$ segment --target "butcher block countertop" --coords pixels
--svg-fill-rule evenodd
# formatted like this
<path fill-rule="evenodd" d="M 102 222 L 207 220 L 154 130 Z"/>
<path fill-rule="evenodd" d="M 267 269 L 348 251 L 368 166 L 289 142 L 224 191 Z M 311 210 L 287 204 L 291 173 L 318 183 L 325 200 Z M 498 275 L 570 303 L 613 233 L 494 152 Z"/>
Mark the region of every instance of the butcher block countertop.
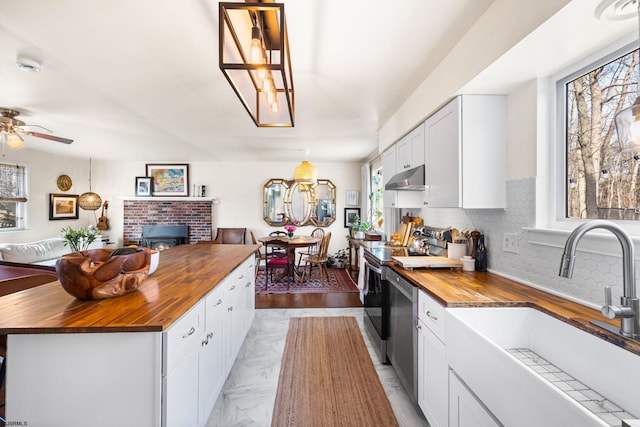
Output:
<path fill-rule="evenodd" d="M 111 332 L 143 332 L 164 331 L 258 249 L 257 245 L 200 244 L 196 245 L 180 245 L 161 252 L 158 269 L 142 283 L 136 291 L 119 297 L 99 300 L 81 301 L 64 291 L 57 281 L 5 296 L 0 298 L 0 334 Z"/>
<path fill-rule="evenodd" d="M 620 327 L 620 319 L 610 320 L 605 318 L 599 311 L 546 292 L 488 272 L 467 272 L 458 270 L 416 269 L 411 271 L 405 270 L 395 264 L 390 267 L 428 293 L 445 306 L 450 308 L 455 307 L 532 307 L 594 335 L 598 336 L 614 344 L 640 355 L 640 344 L 623 338 L 591 324 L 590 320 L 598 320 L 607 322 Z"/>

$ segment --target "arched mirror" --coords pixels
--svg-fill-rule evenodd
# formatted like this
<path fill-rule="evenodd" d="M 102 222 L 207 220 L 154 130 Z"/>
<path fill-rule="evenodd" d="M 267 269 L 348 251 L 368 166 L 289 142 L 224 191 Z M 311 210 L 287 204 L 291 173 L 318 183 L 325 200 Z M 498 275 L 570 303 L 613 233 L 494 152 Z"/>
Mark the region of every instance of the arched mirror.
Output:
<path fill-rule="evenodd" d="M 335 185 L 329 180 L 319 180 L 314 188 L 312 206 L 311 223 L 317 226 L 329 226 L 335 221 L 336 215 L 336 207 L 335 203 L 336 199 L 336 192 Z"/>
<path fill-rule="evenodd" d="M 263 186 L 263 219 L 269 224 L 273 226 L 279 226 L 287 224 L 287 213 L 285 207 L 289 185 L 288 181 L 281 179 L 271 179 Z"/>
<path fill-rule="evenodd" d="M 329 226 L 336 220 L 336 187 L 330 180 L 320 179 L 312 186 L 282 179 L 270 179 L 263 187 L 263 218 L 270 226 L 282 226 L 288 224 L 294 224 L 299 226 L 312 225 L 323 227 Z"/>
<path fill-rule="evenodd" d="M 294 182 L 289 188 L 287 201 L 285 205 L 290 222 L 294 224 L 303 225 L 307 224 L 311 215 L 313 195 L 313 187 L 306 184 L 302 184 Z"/>

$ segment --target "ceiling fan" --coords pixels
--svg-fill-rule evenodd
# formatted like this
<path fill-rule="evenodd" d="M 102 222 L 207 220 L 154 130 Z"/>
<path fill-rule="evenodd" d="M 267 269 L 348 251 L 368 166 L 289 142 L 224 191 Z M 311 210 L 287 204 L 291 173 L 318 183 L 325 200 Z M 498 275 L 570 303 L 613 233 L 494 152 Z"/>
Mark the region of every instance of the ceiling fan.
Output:
<path fill-rule="evenodd" d="M 27 125 L 22 121 L 16 118 L 20 114 L 19 111 L 0 107 L 0 133 L 4 139 L 11 148 L 20 149 L 25 145 L 21 135 L 30 135 L 36 137 L 50 140 L 67 144 L 71 144 L 73 140 L 43 133 L 37 132 L 27 129 L 27 127 L 38 127 L 52 134 L 52 131 L 41 126 L 35 125 Z"/>

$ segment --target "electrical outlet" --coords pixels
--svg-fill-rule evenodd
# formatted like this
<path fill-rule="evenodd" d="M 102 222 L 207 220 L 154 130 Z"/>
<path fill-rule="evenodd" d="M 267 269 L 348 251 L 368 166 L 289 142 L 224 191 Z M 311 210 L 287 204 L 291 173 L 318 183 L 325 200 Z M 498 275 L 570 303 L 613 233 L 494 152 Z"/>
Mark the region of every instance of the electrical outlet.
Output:
<path fill-rule="evenodd" d="M 519 253 L 519 241 L 517 233 L 504 233 L 503 238 L 503 251 L 513 253 Z"/>

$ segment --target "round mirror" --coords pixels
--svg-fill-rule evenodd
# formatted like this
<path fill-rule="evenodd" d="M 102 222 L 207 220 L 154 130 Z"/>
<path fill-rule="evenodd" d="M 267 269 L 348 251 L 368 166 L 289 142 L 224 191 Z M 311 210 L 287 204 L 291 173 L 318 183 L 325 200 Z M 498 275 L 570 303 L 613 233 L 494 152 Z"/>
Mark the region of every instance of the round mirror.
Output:
<path fill-rule="evenodd" d="M 307 184 L 295 183 L 295 182 L 289 187 L 287 203 L 286 205 L 289 221 L 294 224 L 301 225 L 307 224 L 311 215 L 311 203 L 313 199 L 313 187 Z"/>
<path fill-rule="evenodd" d="M 287 224 L 287 213 L 285 208 L 287 193 L 289 186 L 288 182 L 282 179 L 271 179 L 263 186 L 263 216 L 265 221 L 272 226 L 279 226 Z"/>
<path fill-rule="evenodd" d="M 335 221 L 336 215 L 336 208 L 335 204 L 336 196 L 336 192 L 335 185 L 329 180 L 323 180 L 319 179 L 316 186 L 314 188 L 313 197 L 311 222 L 317 226 L 329 226 Z"/>

